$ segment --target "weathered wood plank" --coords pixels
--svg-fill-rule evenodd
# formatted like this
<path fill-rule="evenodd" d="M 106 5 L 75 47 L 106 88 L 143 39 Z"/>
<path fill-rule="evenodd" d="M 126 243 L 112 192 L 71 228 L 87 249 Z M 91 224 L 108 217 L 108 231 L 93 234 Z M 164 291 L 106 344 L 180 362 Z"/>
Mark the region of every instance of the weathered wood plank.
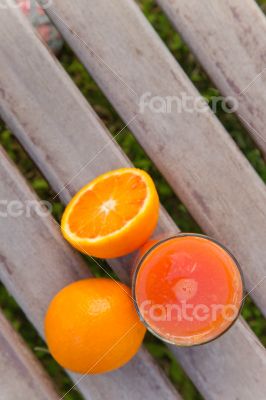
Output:
<path fill-rule="evenodd" d="M 16 169 L 12 166 L 2 151 L 0 151 L 0 198 L 9 204 L 13 201 L 19 201 L 21 205 L 21 216 L 15 216 L 9 213 L 7 217 L 3 216 L 5 209 L 1 206 L 1 215 L 0 234 L 1 238 L 0 249 L 0 277 L 7 288 L 21 306 L 28 317 L 43 337 L 43 319 L 49 303 L 54 295 L 63 287 L 76 280 L 91 276 L 86 265 L 78 255 L 74 253 L 61 236 L 59 227 L 52 218 L 37 211 L 33 203 L 36 197 L 28 187 Z M 157 396 L 162 399 L 168 400 L 181 399 L 170 383 L 158 368 L 148 353 L 142 348 L 134 361 L 118 371 L 110 374 L 98 376 L 85 376 L 78 385 L 85 398 L 94 400 L 111 399 L 129 399 L 140 400 L 144 398 L 153 399 Z M 80 380 L 80 375 L 71 374 L 75 381 Z"/>
<path fill-rule="evenodd" d="M 201 1 L 171 0 L 156 0 L 169 17 L 175 27 L 184 38 L 219 89 L 224 96 L 233 96 L 237 101 L 238 105 L 237 114 L 265 155 L 266 155 L 266 116 L 264 108 L 266 97 L 265 85 L 266 81 L 266 44 L 264 39 L 266 35 L 266 19 L 254 0 L 228 0 L 212 2 L 205 0 Z"/>
<path fill-rule="evenodd" d="M 0 375 L 1 399 L 6 400 L 27 400 L 31 399 L 38 400 L 58 400 L 59 396 L 56 392 L 50 379 L 37 360 L 19 336 L 14 330 L 4 316 L 0 310 Z"/>
<path fill-rule="evenodd" d="M 25 24 L 14 11 L 11 22 L 6 16 L 2 23 L 4 32 L 0 31 L 4 43 L 9 39 L 18 44 L 11 53 L 3 55 L 1 87 L 4 88 L 5 98 L 1 98 L 0 106 L 2 115 L 52 184 L 55 190 L 60 190 L 63 184 L 68 182 L 81 167 L 87 163 L 87 167 L 76 177 L 62 194 L 64 202 L 86 182 L 98 174 L 109 169 L 128 165 L 128 161 L 117 146 L 111 142 L 110 136 L 87 103 L 58 64 L 52 60 L 45 48 L 41 47 L 30 29 L 25 29 Z M 0 270 L 5 283 L 14 294 L 29 315 L 35 315 L 34 320 L 41 327 L 43 313 L 50 298 L 61 286 L 86 274 L 83 265 L 62 241 L 61 237 L 49 223 L 46 229 L 43 221 L 22 221 L 19 229 L 16 221 L 11 220 L 9 224 L 1 228 L 9 231 L 2 236 L 7 240 L 0 244 L 5 251 L 13 272 L 11 277 L 7 270 Z M 220 400 L 221 398 L 232 399 L 239 398 L 249 400 L 249 393 L 245 387 L 252 388 L 255 397 L 260 399 L 265 391 L 265 367 L 263 363 L 265 352 L 259 345 L 257 340 L 241 320 L 230 332 L 233 338 L 231 346 L 227 334 L 217 342 L 187 351 L 183 349 L 178 350 L 178 358 L 208 399 Z M 6 170 L 5 178 L 1 180 L 3 194 L 10 187 L 16 191 L 16 197 L 29 198 L 30 194 L 23 194 L 25 188 L 13 170 L 1 168 L 1 173 Z M 128 280 L 129 265 L 126 258 L 110 262 L 121 278 Z M 128 374 L 122 378 L 123 370 L 106 375 L 105 380 L 117 381 L 121 386 L 121 381 L 133 380 L 139 386 L 137 375 Z M 165 231 L 173 230 L 175 224 L 166 213 L 162 212 L 160 220 L 160 230 Z M 34 299 L 40 297 L 44 299 L 43 308 L 37 312 L 29 298 Z M 31 63 L 21 63 L 21 56 L 31 53 Z M 11 243 L 20 243 L 15 252 L 10 252 Z M 24 243 L 25 230 L 31 238 L 31 243 Z M 143 375 L 141 365 L 137 358 L 132 363 L 138 363 L 139 375 Z M 150 385 L 157 385 L 157 378 L 151 378 Z M 108 389 L 111 394 L 115 386 L 108 385 Z M 147 394 L 142 394 L 146 399 L 151 389 L 147 388 Z M 35 289 L 31 284 L 32 280 L 38 284 Z M 24 246 L 30 245 L 26 256 Z M 129 394 L 124 392 L 119 394 L 128 398 Z M 234 380 L 233 386 L 225 384 Z M 95 383 L 101 377 L 93 377 Z M 15 231 L 19 237 L 14 241 Z M 202 383 L 204 378 L 206 382 L 203 389 Z M 19 69 L 20 77 L 15 73 Z M 223 370 L 221 371 L 221 353 Z M 25 109 L 32 111 L 25 114 Z M 9 26 L 17 27 L 11 30 Z M 253 347 L 259 349 L 254 352 Z M 7 32 L 8 38 L 3 33 Z M 22 186 L 21 190 L 15 189 Z M 23 268 L 28 264 L 28 269 Z M 249 358 L 251 354 L 252 364 Z M 154 373 L 152 367 L 150 373 Z M 11 183 L 15 180 L 17 184 Z"/>
<path fill-rule="evenodd" d="M 180 360 L 184 369 L 190 368 L 195 362 L 199 367 L 191 370 L 191 377 L 197 384 L 200 391 L 206 398 L 210 397 L 219 400 L 224 399 L 229 400 L 244 399 L 249 400 L 255 398 L 262 400 L 265 398 L 265 387 L 253 397 L 253 391 L 257 384 L 265 386 L 265 379 L 263 384 L 260 377 L 257 383 L 252 383 L 251 371 L 259 371 L 259 369 L 265 370 L 266 362 L 265 350 L 262 346 L 255 338 L 251 331 L 247 329 L 247 325 L 243 320 L 239 320 L 226 334 L 217 340 L 201 347 L 182 349 L 172 347 L 172 350 Z M 245 377 L 239 370 L 243 368 L 243 356 L 246 361 L 246 372 Z M 239 367 L 233 368 L 229 367 L 230 362 Z M 243 393 L 239 396 L 235 391 L 239 392 L 241 386 Z M 239 337 L 242 337 L 241 344 L 239 342 Z M 245 349 L 245 355 L 240 353 Z M 235 385 L 239 386 L 237 391 Z"/>
<path fill-rule="evenodd" d="M 266 266 L 264 261 L 266 256 L 266 191 L 263 183 L 211 111 L 203 112 L 186 112 L 178 113 L 175 108 L 166 113 L 156 113 L 150 108 L 146 106 L 144 113 L 140 113 L 139 100 L 143 94 L 148 93 L 164 98 L 168 96 L 180 96 L 183 92 L 192 99 L 197 99 L 199 94 L 143 16 L 135 3 L 131 0 L 125 0 L 122 6 L 120 0 L 108 1 L 77 0 L 74 4 L 71 0 L 54 0 L 52 5 L 47 11 L 63 33 L 66 39 L 94 77 L 112 103 L 127 123 L 136 113 L 137 116 L 129 127 L 194 217 L 206 232 L 224 243 L 235 255 L 243 267 L 247 289 L 251 290 L 266 276 Z M 266 316 L 266 279 L 252 291 L 253 298 Z M 82 40 L 78 39 L 73 31 L 77 33 Z M 66 28 L 65 22 L 72 30 Z"/>
<path fill-rule="evenodd" d="M 0 82 L 5 94 L 0 103 L 1 113 L 53 186 L 57 191 L 75 175 L 83 165 L 88 164 L 61 194 L 64 202 L 86 182 L 105 170 L 128 165 L 128 161 L 117 146 L 111 142 L 111 138 L 92 110 L 59 65 L 51 59 L 48 53 L 38 42 L 24 21 L 14 12 L 10 21 L 6 16 L 2 24 L 4 32 L 0 31 L 2 41 L 0 45 L 10 39 L 17 44 L 12 53 L 4 54 L 2 61 L 2 78 Z M 0 250 L 5 253 L 8 267 L 0 270 L 4 282 L 30 317 L 30 314 L 41 330 L 43 314 L 50 298 L 64 285 L 88 273 L 78 259 L 69 249 L 51 223 L 39 219 L 32 221 L 22 219 L 19 224 L 11 219 L 6 226 L 0 225 L 5 232 L 5 242 L 1 241 Z M 229 337 L 226 335 L 214 344 L 190 350 L 172 348 L 189 373 L 208 399 L 219 400 L 223 397 L 230 400 L 238 397 L 244 400 L 250 400 L 246 387 L 252 388 L 254 396 L 259 399 L 265 391 L 265 352 L 259 345 L 257 340 L 241 320 L 230 332 L 233 345 L 228 346 Z M 154 396 L 154 385 L 161 384 L 161 399 L 166 389 L 158 377 L 143 379 L 153 387 L 144 388 L 137 375 L 146 376 L 142 370 L 141 355 L 132 362 L 138 364 L 137 372 L 128 371 L 130 365 L 115 373 L 106 375 L 104 379 L 121 386 L 121 382 L 131 382 L 133 391 L 137 382 L 138 391 L 142 390 L 141 395 L 135 394 L 135 398 Z M 31 195 L 13 169 L 11 171 L 7 161 L 2 161 L 7 168 L 1 168 L 2 178 L 2 192 L 7 196 L 7 190 L 15 190 L 9 196 L 27 200 Z M 129 268 L 128 261 L 124 259 L 109 261 L 122 279 L 128 279 Z M 160 219 L 160 230 L 165 231 L 173 230 L 174 224 L 167 214 L 163 212 Z M 97 389 L 102 397 L 105 386 L 99 377 L 93 377 L 93 383 L 100 381 Z M 117 388 L 108 382 L 108 391 L 111 396 Z M 121 389 L 121 398 L 130 398 L 130 392 L 125 394 Z M 16 252 L 10 252 L 11 243 L 16 244 Z M 85 379 L 83 391 L 88 393 L 88 384 Z M 31 53 L 31 63 L 23 55 Z M 31 239 L 25 243 L 25 231 Z M 95 386 L 90 382 L 90 390 L 94 391 Z M 42 299 L 41 306 L 35 299 Z M 154 368 L 150 368 L 150 374 L 154 374 Z M 234 381 L 233 385 L 225 384 Z M 19 76 L 15 73 L 19 69 Z M 32 110 L 28 114 L 25 110 Z M 203 379 L 206 381 L 203 388 Z"/>

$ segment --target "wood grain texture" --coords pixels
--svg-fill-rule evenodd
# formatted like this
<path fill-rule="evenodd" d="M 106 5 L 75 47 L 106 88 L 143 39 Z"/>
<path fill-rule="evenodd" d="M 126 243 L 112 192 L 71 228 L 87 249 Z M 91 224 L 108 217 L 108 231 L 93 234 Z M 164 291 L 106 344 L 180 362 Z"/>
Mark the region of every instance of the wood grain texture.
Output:
<path fill-rule="evenodd" d="M 56 293 L 65 286 L 74 281 L 91 276 L 87 267 L 84 262 L 67 244 L 62 237 L 57 223 L 46 213 L 38 212 L 33 206 L 30 213 L 23 212 L 21 216 L 16 216 L 3 217 L 4 210 L 1 206 L 1 215 L 0 234 L 1 238 L 0 249 L 0 278 L 9 291 L 13 295 L 37 330 L 43 336 L 43 320 L 49 303 Z M 181 398 L 164 375 L 158 368 L 146 350 L 142 349 L 133 361 L 119 371 L 104 375 L 96 376 L 87 376 L 82 379 L 78 386 L 86 399 L 100 400 L 105 399 L 141 400 L 144 398 L 153 399 L 158 395 L 160 399 L 171 400 L 180 400 Z M 16 169 L 12 166 L 4 153 L 0 150 L 0 198 L 9 202 L 20 201 L 25 212 L 29 203 L 35 201 L 36 197 L 28 187 Z M 80 375 L 70 374 L 75 381 L 80 380 Z"/>
<path fill-rule="evenodd" d="M 259 377 L 255 374 L 258 381 L 254 385 L 251 371 L 256 371 L 265 370 L 266 364 L 265 350 L 259 342 L 255 340 L 254 335 L 248 328 L 247 324 L 242 320 L 238 320 L 232 328 L 219 339 L 206 345 L 193 348 L 182 349 L 171 347 L 173 353 L 177 356 L 185 370 L 196 364 L 199 368 L 190 369 L 192 380 L 196 382 L 199 389 L 205 398 L 213 398 L 219 400 L 224 399 L 228 400 L 244 399 L 249 400 L 255 398 L 261 400 L 265 400 L 265 377 Z M 254 391 L 254 387 L 262 385 L 257 394 L 253 397 Z M 244 377 L 242 368 L 247 369 Z M 235 367 L 230 366 L 230 358 Z M 238 395 L 241 391 L 240 387 L 242 387 L 242 394 Z M 242 365 L 245 358 L 245 367 Z M 242 354 L 244 348 L 245 350 L 245 355 Z M 240 343 L 239 337 L 243 338 Z"/>
<path fill-rule="evenodd" d="M 4 400 L 27 400 L 31 399 L 38 400 L 58 400 L 59 396 L 56 392 L 50 379 L 34 356 L 11 326 L 0 310 L 0 394 L 0 398 Z"/>
<path fill-rule="evenodd" d="M 266 257 L 266 191 L 265 186 L 218 120 L 210 110 L 205 112 L 185 112 L 179 113 L 174 109 L 168 113 L 156 113 L 147 106 L 141 114 L 139 104 L 139 100 L 144 93 L 159 96 L 181 96 L 183 92 L 192 99 L 198 98 L 199 94 L 132 0 L 118 1 L 100 0 L 96 2 L 89 0 L 78 0 L 74 3 L 70 0 L 54 0 L 52 5 L 47 11 L 62 32 L 70 45 L 88 69 L 122 117 L 127 122 L 137 115 L 130 125 L 131 130 L 154 162 L 206 233 L 223 242 L 236 256 L 243 268 L 247 289 L 252 291 L 253 299 L 266 315 L 266 280 L 259 285 L 255 286 L 266 276 L 266 265 L 264 261 Z M 71 32 L 65 25 L 71 26 Z M 78 39 L 76 33 L 82 40 Z"/>
<path fill-rule="evenodd" d="M 110 169 L 128 165 L 128 161 L 117 146 L 110 140 L 110 136 L 87 103 L 61 68 L 49 55 L 46 49 L 40 46 L 30 29 L 25 29 L 25 22 L 14 12 L 10 21 L 7 17 L 0 23 L 0 33 L 3 39 L 18 43 L 10 54 L 3 56 L 0 82 L 5 91 L 5 99 L 1 98 L 1 111 L 6 121 L 34 159 L 53 186 L 55 190 L 60 190 L 61 186 L 69 181 L 82 165 L 88 164 L 62 194 L 62 199 L 66 202 L 72 194 L 88 181 L 100 173 Z M 53 294 L 70 281 L 77 279 L 87 273 L 79 258 L 68 248 L 51 222 L 47 223 L 48 229 L 43 226 L 45 221 L 21 221 L 18 229 L 17 222 L 11 220 L 3 229 L 9 232 L 0 237 L 7 238 L 4 244 L 0 242 L 0 253 L 5 250 L 8 268 L 0 269 L 3 280 L 29 315 L 33 316 L 41 330 L 43 312 Z M 233 337 L 232 344 L 226 335 L 218 341 L 189 351 L 172 348 L 197 386 L 201 388 L 207 399 L 220 400 L 221 398 L 251 400 L 246 386 L 251 387 L 256 398 L 262 400 L 265 392 L 265 353 L 255 336 L 241 321 L 229 332 Z M 116 382 L 120 388 L 122 382 L 131 382 L 133 388 L 137 386 L 136 397 L 141 387 L 143 391 L 139 397 L 147 398 L 150 389 L 153 396 L 155 390 L 159 398 L 171 398 L 161 380 L 154 377 L 144 380 L 146 385 L 150 384 L 152 388 L 140 386 L 138 375 L 146 377 L 143 372 L 142 353 L 133 361 L 138 367 L 136 374 L 131 371 L 122 377 L 123 369 L 104 377 L 105 381 Z M 18 198 L 28 198 L 31 194 L 23 187 L 17 190 L 18 183 L 22 181 L 14 170 L 9 166 L 0 169 L 2 176 L 2 194 L 13 187 Z M 109 261 L 112 266 L 122 279 L 128 281 L 129 267 L 128 258 Z M 159 227 L 161 231 L 172 231 L 177 229 L 168 215 L 162 209 Z M 19 246 L 16 252 L 10 252 L 10 246 L 14 241 L 14 232 L 17 232 Z M 44 303 L 42 310 L 37 310 L 34 300 L 40 293 Z M 31 62 L 21 63 L 21 58 L 24 53 L 31 54 Z M 90 390 L 96 390 L 104 391 L 105 385 L 101 383 L 99 387 L 90 383 Z M 110 395 L 116 390 L 116 386 L 109 384 L 108 389 Z M 121 388 L 121 398 L 131 398 Z M 36 282 L 37 288 L 29 286 L 32 279 Z M 25 232 L 28 232 L 29 241 L 25 243 Z M 149 373 L 153 375 L 157 370 L 151 367 Z M 93 382 L 99 381 L 101 377 L 93 377 Z M 87 381 L 83 390 L 89 392 Z M 11 69 L 20 71 L 20 77 Z M 158 381 L 161 385 L 161 393 L 157 387 Z M 16 30 L 11 30 L 8 26 L 16 26 Z M 250 370 L 250 354 L 253 362 Z M 234 381 L 233 385 L 225 384 Z M 32 112 L 25 113 L 25 109 Z M 13 191 L 10 196 L 15 197 Z M 239 369 L 239 356 L 241 360 Z M 7 272 L 12 271 L 12 276 Z M 125 369 L 130 368 L 130 363 Z M 201 384 L 206 379 L 205 385 Z M 28 268 L 23 267 L 29 264 Z"/>
<path fill-rule="evenodd" d="M 242 122 L 250 132 L 251 135 L 266 156 L 266 116 L 264 108 L 266 100 L 266 44 L 264 39 L 266 35 L 266 21 L 265 17 L 254 0 L 228 0 L 212 2 L 206 0 L 200 1 L 194 0 L 190 1 L 182 0 L 156 0 L 169 17 L 175 27 L 180 33 L 191 48 L 210 77 L 224 96 L 232 96 L 237 100 L 238 108 L 236 112 Z"/>

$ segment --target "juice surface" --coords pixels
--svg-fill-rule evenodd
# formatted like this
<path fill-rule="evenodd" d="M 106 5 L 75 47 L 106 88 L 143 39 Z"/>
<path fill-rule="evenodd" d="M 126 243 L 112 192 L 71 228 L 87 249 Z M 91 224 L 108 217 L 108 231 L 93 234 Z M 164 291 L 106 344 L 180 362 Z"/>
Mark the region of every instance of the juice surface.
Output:
<path fill-rule="evenodd" d="M 243 286 L 239 270 L 234 260 L 227 251 L 217 244 L 205 237 L 188 235 L 174 237 L 155 245 L 143 259 L 136 274 L 134 293 L 138 308 L 141 315 L 151 331 L 162 338 L 178 345 L 190 345 L 204 343 L 218 336 L 228 328 L 238 315 L 242 300 Z"/>

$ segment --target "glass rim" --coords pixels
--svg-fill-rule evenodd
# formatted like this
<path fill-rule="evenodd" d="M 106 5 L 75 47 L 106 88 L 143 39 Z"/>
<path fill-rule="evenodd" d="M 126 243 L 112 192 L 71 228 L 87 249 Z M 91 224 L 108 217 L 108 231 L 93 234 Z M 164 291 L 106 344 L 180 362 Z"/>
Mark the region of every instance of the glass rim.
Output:
<path fill-rule="evenodd" d="M 152 245 L 136 263 L 133 273 L 132 278 L 132 296 L 134 301 L 134 305 L 138 315 L 141 321 L 145 326 L 150 333 L 164 342 L 171 344 L 177 347 L 192 347 L 201 346 L 205 344 L 209 343 L 217 339 L 223 335 L 235 324 L 239 317 L 241 313 L 243 306 L 245 298 L 245 285 L 243 273 L 242 269 L 238 261 L 228 248 L 217 240 L 207 235 L 195 233 L 179 233 L 173 234 L 169 233 L 169 236 L 158 240 L 159 241 Z M 137 300 L 136 291 L 136 283 L 138 274 L 140 269 L 143 262 L 147 257 L 150 253 L 163 243 L 176 238 L 187 237 L 198 237 L 210 241 L 214 243 L 220 247 L 231 257 L 239 272 L 242 286 L 241 295 L 241 301 L 240 306 L 238 312 L 235 317 L 227 327 L 223 331 L 219 333 L 214 337 L 208 340 L 198 343 L 189 344 L 183 343 L 178 344 L 155 331 L 151 326 L 144 318 L 140 311 Z"/>

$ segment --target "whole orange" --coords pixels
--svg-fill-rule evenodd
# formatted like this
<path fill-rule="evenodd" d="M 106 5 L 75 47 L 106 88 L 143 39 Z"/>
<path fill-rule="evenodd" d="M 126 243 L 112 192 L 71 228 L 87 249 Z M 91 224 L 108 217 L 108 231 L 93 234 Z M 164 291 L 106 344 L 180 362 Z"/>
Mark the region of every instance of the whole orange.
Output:
<path fill-rule="evenodd" d="M 126 285 L 110 279 L 98 278 L 92 278 L 78 281 L 62 289 L 54 298 L 50 304 L 45 319 L 45 334 L 50 352 L 60 365 L 75 372 L 93 374 L 107 372 L 120 367 L 129 361 L 137 352 L 142 342 L 146 329 L 139 319 L 133 303 L 130 290 Z"/>

